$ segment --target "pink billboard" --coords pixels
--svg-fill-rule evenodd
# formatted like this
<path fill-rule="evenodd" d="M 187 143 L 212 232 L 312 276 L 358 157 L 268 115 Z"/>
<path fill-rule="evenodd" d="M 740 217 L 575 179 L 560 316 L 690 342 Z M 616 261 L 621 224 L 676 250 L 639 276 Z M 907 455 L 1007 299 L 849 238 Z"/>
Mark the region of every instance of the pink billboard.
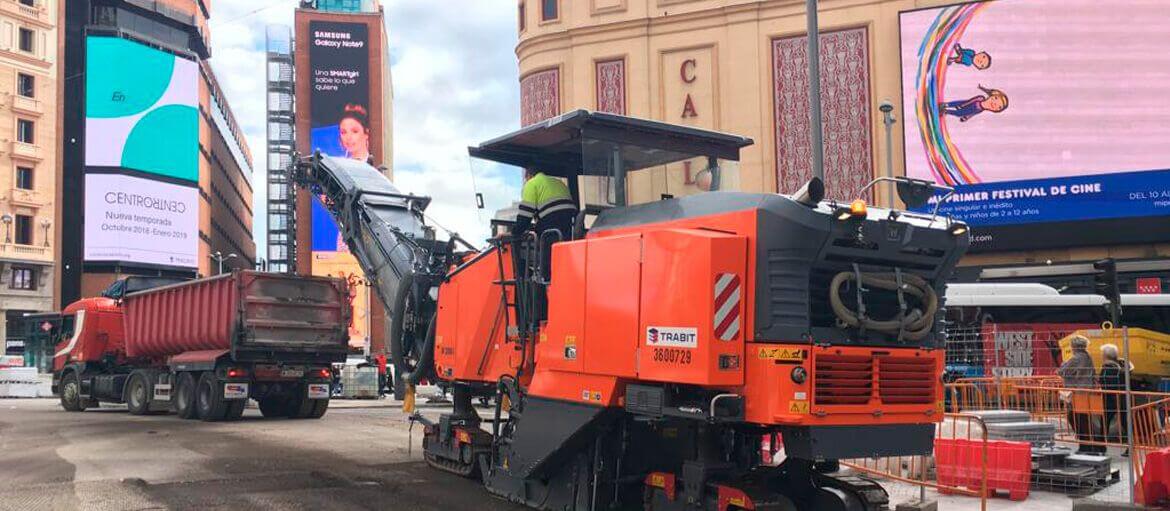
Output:
<path fill-rule="evenodd" d="M 958 192 L 941 210 L 972 225 L 976 244 L 994 243 L 998 227 L 1046 223 L 1066 223 L 1170 215 L 1170 55 L 1170 9 L 1165 2 L 1142 0 L 994 0 L 904 12 L 900 15 L 903 109 L 907 175 L 955 187 Z M 1044 241 L 1032 230 L 1032 241 Z"/>

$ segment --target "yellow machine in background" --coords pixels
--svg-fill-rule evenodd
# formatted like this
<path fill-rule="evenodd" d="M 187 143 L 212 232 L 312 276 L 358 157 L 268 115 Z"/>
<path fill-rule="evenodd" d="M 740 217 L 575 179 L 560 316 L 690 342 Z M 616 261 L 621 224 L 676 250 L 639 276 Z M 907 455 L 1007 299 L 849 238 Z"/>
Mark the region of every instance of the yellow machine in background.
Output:
<path fill-rule="evenodd" d="M 1129 359 L 1133 367 L 1131 377 L 1138 379 L 1156 382 L 1162 378 L 1170 378 L 1170 335 L 1140 328 L 1130 328 L 1128 336 L 1129 348 Z M 1080 334 L 1089 340 L 1088 351 L 1093 360 L 1095 367 L 1100 368 L 1102 361 L 1101 346 L 1114 343 L 1125 358 L 1125 342 L 1123 328 L 1111 328 L 1109 329 L 1079 330 L 1060 340 L 1062 360 L 1066 360 L 1072 356 L 1071 339 Z"/>

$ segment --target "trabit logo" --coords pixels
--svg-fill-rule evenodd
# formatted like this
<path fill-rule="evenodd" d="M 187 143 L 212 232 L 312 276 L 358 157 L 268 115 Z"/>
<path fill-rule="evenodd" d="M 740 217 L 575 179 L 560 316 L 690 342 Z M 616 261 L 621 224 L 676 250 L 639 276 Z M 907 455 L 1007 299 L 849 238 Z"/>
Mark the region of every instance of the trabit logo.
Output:
<path fill-rule="evenodd" d="M 647 339 L 649 344 L 654 344 L 658 343 L 659 339 L 659 333 L 658 329 L 654 328 L 650 328 L 647 333 L 648 335 Z"/>

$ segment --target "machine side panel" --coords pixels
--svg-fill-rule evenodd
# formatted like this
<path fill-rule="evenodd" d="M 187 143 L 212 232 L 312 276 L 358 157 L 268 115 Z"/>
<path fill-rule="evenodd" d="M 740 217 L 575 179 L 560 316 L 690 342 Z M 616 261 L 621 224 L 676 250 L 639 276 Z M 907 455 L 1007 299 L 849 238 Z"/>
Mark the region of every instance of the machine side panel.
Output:
<path fill-rule="evenodd" d="M 619 400 L 625 395 L 625 382 L 618 377 L 549 370 L 538 367 L 529 387 L 529 395 L 538 397 L 584 404 L 599 407 L 616 407 L 622 404 Z"/>
<path fill-rule="evenodd" d="M 449 380 L 454 376 L 454 369 L 456 365 L 459 335 L 459 298 L 461 287 L 457 278 L 441 285 L 437 305 L 436 332 L 434 354 L 434 362 L 436 374 L 442 378 Z"/>
<path fill-rule="evenodd" d="M 549 306 L 548 321 L 537 344 L 536 355 L 536 366 L 546 369 L 579 372 L 583 370 L 584 353 L 588 351 L 588 340 L 585 336 L 585 305 L 587 278 L 586 261 L 589 242 L 584 240 L 554 244 L 552 251 L 552 278 L 547 293 Z"/>
<path fill-rule="evenodd" d="M 520 360 L 520 353 L 506 339 L 507 325 L 515 325 L 515 320 L 504 305 L 499 281 L 511 278 L 510 255 L 504 252 L 504 276 L 500 276 L 500 262 L 494 254 L 476 261 L 441 286 L 439 296 L 439 323 L 436 327 L 436 369 L 441 377 L 447 379 L 494 382 L 504 372 L 513 373 Z M 447 291 L 453 286 L 459 289 L 454 294 Z"/>
<path fill-rule="evenodd" d="M 756 252 L 758 216 L 756 209 L 747 209 L 703 216 L 686 217 L 664 223 L 648 224 L 640 224 L 590 231 L 587 239 L 596 240 L 629 235 L 636 232 L 649 232 L 667 229 L 692 229 L 733 234 L 744 238 L 746 245 L 746 260 L 743 278 L 744 285 L 742 291 L 743 324 L 741 330 L 749 333 L 754 331 L 755 315 L 755 307 L 746 305 L 755 303 L 757 295 L 757 286 L 747 284 L 756 282 L 758 265 Z M 646 337 L 643 330 L 639 335 L 639 339 Z M 751 334 L 744 334 L 746 339 L 751 339 Z"/>
<path fill-rule="evenodd" d="M 666 229 L 644 234 L 644 266 L 642 274 L 641 317 L 638 354 L 638 378 L 646 380 L 712 386 L 739 386 L 743 384 L 743 349 L 746 333 L 743 327 L 745 314 L 747 240 L 743 237 L 724 232 L 698 229 Z"/>
<path fill-rule="evenodd" d="M 628 235 L 589 240 L 586 278 L 585 331 L 589 350 L 582 352 L 584 371 L 588 373 L 634 378 L 636 369 L 635 353 L 639 337 L 639 309 L 642 237 L 640 232 Z"/>

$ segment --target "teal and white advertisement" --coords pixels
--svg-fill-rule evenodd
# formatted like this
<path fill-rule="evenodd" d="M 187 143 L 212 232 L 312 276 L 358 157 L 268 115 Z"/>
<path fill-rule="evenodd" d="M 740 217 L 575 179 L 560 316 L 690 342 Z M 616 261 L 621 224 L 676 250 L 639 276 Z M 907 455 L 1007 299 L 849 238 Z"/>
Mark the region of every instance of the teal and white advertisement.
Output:
<path fill-rule="evenodd" d="M 91 36 L 87 38 L 86 95 L 86 165 L 90 167 L 122 168 L 177 179 L 197 182 L 199 173 L 198 66 L 195 62 L 127 39 Z"/>

